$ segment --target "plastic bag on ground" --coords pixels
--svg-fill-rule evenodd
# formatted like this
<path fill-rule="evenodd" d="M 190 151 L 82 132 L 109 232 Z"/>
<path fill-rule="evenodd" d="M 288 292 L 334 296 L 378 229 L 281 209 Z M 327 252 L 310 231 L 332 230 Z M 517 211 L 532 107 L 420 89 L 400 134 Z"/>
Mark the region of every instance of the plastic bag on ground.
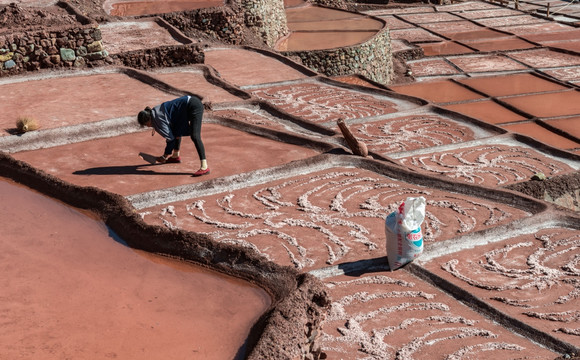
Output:
<path fill-rule="evenodd" d="M 421 229 L 421 225 L 425 216 L 426 201 L 424 197 L 409 197 L 399 206 L 398 210 L 393 212 L 386 217 L 385 224 L 387 255 L 389 266 L 391 271 L 395 270 L 417 258 L 423 251 L 423 237 Z"/>

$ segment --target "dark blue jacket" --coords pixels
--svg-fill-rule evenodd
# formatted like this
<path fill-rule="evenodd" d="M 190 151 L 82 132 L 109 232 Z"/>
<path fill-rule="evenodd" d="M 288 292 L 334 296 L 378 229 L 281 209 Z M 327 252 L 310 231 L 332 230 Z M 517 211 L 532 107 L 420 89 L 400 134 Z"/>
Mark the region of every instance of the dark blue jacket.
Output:
<path fill-rule="evenodd" d="M 173 100 L 165 102 L 157 106 L 152 109 L 152 126 L 159 134 L 165 138 L 167 143 L 164 154 L 165 155 L 171 154 L 175 147 L 176 137 L 189 136 L 191 132 L 190 127 L 188 108 L 188 102 L 191 96 L 184 96 Z"/>

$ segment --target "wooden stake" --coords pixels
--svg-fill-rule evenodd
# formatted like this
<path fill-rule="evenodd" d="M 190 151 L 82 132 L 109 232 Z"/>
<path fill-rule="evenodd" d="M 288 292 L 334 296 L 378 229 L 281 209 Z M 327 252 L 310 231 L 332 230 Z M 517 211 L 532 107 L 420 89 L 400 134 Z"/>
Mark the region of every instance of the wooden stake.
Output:
<path fill-rule="evenodd" d="M 356 139 L 342 118 L 337 119 L 337 125 L 338 125 L 345 139 L 353 154 L 358 155 L 364 157 L 368 157 L 368 150 L 366 144 Z"/>

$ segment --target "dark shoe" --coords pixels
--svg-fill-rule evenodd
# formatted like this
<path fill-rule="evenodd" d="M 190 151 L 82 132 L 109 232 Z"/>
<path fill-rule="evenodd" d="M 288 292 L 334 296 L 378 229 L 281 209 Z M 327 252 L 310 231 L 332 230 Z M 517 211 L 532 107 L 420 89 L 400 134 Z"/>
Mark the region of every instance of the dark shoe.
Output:
<path fill-rule="evenodd" d="M 208 168 L 204 170 L 200 169 L 193 174 L 192 176 L 196 177 L 208 174 L 210 173 L 210 169 Z"/>
<path fill-rule="evenodd" d="M 166 161 L 166 163 L 181 163 L 181 161 L 180 157 L 169 157 Z"/>

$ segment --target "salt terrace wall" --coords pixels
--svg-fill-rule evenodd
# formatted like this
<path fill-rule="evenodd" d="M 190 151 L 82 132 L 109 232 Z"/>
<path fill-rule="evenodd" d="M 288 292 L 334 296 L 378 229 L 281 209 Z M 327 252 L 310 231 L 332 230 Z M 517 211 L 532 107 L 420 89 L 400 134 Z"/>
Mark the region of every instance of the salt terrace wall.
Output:
<path fill-rule="evenodd" d="M 312 275 L 298 272 L 297 270 L 270 262 L 246 249 L 236 246 L 217 242 L 202 234 L 145 224 L 140 216 L 123 196 L 92 187 L 81 187 L 66 182 L 0 152 L 0 175 L 47 195 L 68 205 L 94 213 L 113 231 L 126 242 L 129 246 L 150 252 L 167 255 L 195 263 L 226 274 L 244 279 L 260 286 L 272 296 L 272 305 L 253 327 L 247 341 L 246 360 L 303 359 L 315 360 L 320 358 L 320 346 L 321 322 L 330 309 L 330 300 L 322 283 Z"/>
<path fill-rule="evenodd" d="M 47 29 L 48 30 L 26 31 L 19 33 L 0 35 L 0 53 L 1 75 L 8 75 L 45 68 L 74 67 L 80 67 L 102 65 L 107 60 L 108 54 L 101 41 L 101 32 L 95 23 L 76 27 Z"/>
<path fill-rule="evenodd" d="M 245 39 L 243 28 L 244 14 L 228 6 L 223 7 L 199 9 L 177 12 L 161 14 L 158 15 L 167 22 L 181 31 L 187 36 L 191 37 L 195 37 L 197 32 L 202 32 L 212 37 L 233 45 L 238 45 L 243 43 Z"/>
<path fill-rule="evenodd" d="M 196 32 L 200 31 L 212 37 L 233 45 L 239 45 L 249 41 L 243 28 L 247 28 L 268 46 L 273 46 L 277 40 L 287 34 L 288 30 L 283 0 L 235 0 L 230 2 L 228 6 L 198 9 L 158 15 L 188 36 L 195 36 Z"/>
<path fill-rule="evenodd" d="M 245 10 L 245 24 L 261 38 L 263 39 L 268 46 L 273 47 L 278 39 L 288 34 L 289 30 L 287 24 L 286 15 L 284 5 L 284 0 L 248 0 L 240 2 Z"/>
<path fill-rule="evenodd" d="M 325 50 L 293 51 L 283 52 L 281 54 L 291 57 L 298 57 L 304 65 L 317 72 L 330 76 L 360 74 L 378 83 L 387 84 L 392 80 L 393 72 L 392 51 L 389 31 L 385 26 L 379 33 L 369 40 L 358 45 L 348 47 Z"/>

